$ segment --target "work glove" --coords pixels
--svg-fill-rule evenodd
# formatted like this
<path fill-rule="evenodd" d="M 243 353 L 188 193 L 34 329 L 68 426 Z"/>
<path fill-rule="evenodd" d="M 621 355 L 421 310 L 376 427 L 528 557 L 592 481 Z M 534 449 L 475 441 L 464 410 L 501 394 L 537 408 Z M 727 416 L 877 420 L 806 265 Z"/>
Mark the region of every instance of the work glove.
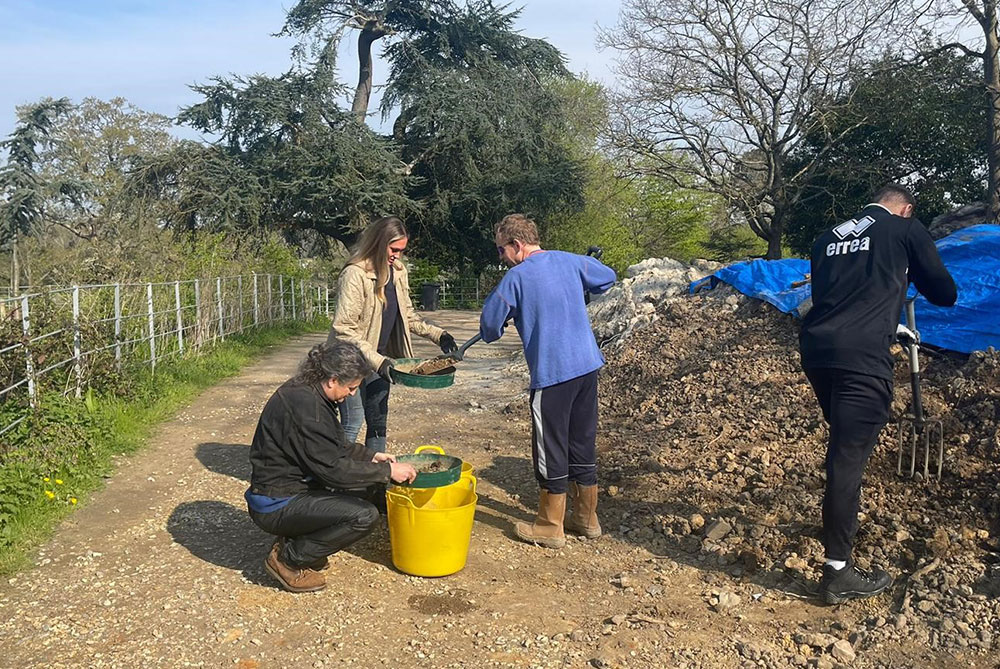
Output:
<path fill-rule="evenodd" d="M 391 372 L 394 368 L 395 361 L 390 358 L 385 358 L 377 370 L 378 375 L 390 383 L 390 384 L 394 383 Z"/>
<path fill-rule="evenodd" d="M 906 326 L 898 323 L 896 331 L 896 338 L 899 343 L 903 345 L 919 344 L 920 341 L 919 332 L 910 329 Z"/>
<path fill-rule="evenodd" d="M 444 354 L 449 354 L 459 350 L 456 341 L 453 336 L 446 332 L 441 335 L 439 344 L 441 349 Z"/>

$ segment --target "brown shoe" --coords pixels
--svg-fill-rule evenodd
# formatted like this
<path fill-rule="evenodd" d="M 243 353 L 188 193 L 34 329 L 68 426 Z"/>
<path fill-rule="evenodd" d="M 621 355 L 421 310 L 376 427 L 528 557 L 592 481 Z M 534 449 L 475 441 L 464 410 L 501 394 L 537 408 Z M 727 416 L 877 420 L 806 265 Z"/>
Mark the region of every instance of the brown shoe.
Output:
<path fill-rule="evenodd" d="M 571 514 L 565 523 L 565 530 L 584 536 L 589 539 L 599 538 L 603 533 L 596 513 L 598 493 L 598 485 L 582 486 L 575 482 L 570 482 L 569 501 L 572 508 Z"/>
<path fill-rule="evenodd" d="M 516 523 L 515 530 L 517 537 L 524 541 L 549 548 L 561 548 L 565 546 L 566 541 L 563 529 L 563 522 L 566 506 L 567 493 L 554 494 L 542 489 L 540 493 L 539 510 L 534 523 Z"/>
<path fill-rule="evenodd" d="M 282 562 L 278 554 L 280 542 L 275 542 L 264 564 L 266 571 L 279 581 L 286 590 L 297 593 L 318 591 L 326 587 L 326 580 L 324 576 L 314 569 L 292 567 Z"/>
<path fill-rule="evenodd" d="M 324 557 L 311 564 L 307 565 L 307 567 L 315 571 L 326 571 L 330 567 L 328 558 Z M 287 540 L 287 537 L 277 537 L 272 548 L 276 547 L 279 554 Z"/>

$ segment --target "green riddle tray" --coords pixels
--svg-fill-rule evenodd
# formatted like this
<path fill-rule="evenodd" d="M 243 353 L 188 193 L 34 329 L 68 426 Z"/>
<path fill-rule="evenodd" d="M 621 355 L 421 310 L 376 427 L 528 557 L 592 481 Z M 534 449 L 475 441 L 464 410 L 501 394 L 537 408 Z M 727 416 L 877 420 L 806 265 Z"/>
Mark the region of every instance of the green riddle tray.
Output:
<path fill-rule="evenodd" d="M 462 469 L 462 460 L 456 457 L 431 453 L 397 455 L 397 462 L 413 464 L 416 468 L 425 463 L 441 462 L 441 470 L 434 472 L 424 472 L 418 473 L 416 479 L 408 484 L 395 484 L 403 487 L 424 488 L 440 487 L 454 483 L 460 478 Z"/>
<path fill-rule="evenodd" d="M 398 358 L 391 373 L 394 382 L 406 386 L 428 389 L 436 389 L 451 386 L 454 382 L 455 367 L 453 366 L 429 375 L 412 374 L 399 371 L 398 366 L 402 365 L 412 367 L 424 361 L 426 359 L 404 358 Z"/>

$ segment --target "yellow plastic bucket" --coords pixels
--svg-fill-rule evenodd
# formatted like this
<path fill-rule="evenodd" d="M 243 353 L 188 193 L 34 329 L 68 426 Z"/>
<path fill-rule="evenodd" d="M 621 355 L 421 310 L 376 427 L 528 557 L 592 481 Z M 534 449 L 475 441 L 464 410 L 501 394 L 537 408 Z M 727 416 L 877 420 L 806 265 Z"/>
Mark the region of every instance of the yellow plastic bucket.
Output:
<path fill-rule="evenodd" d="M 477 499 L 475 476 L 468 475 L 451 485 L 433 489 L 411 489 L 400 487 L 389 488 L 386 493 L 388 522 L 393 564 L 401 571 L 412 575 L 430 577 L 443 576 L 459 572 L 466 565 Z"/>

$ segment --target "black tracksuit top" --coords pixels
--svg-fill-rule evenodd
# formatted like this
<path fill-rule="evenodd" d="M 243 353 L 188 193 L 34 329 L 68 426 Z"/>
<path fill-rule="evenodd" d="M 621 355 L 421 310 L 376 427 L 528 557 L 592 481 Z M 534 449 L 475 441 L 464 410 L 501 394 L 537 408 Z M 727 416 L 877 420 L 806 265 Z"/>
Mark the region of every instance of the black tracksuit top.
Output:
<path fill-rule="evenodd" d="M 932 239 L 918 219 L 895 216 L 880 204 L 869 204 L 855 218 L 840 224 L 817 239 L 811 253 L 811 279 L 813 306 L 804 319 L 800 335 L 800 350 L 803 368 L 837 368 L 892 380 L 892 359 L 888 351 L 894 339 L 909 281 L 931 303 L 940 306 L 952 306 L 957 299 L 956 284 L 942 262 Z"/>
<path fill-rule="evenodd" d="M 278 498 L 290 496 L 316 488 L 351 489 L 389 481 L 390 463 L 372 463 L 375 452 L 359 444 L 348 444 L 338 418 L 338 407 L 324 395 L 320 388 L 296 383 L 290 379 L 279 388 L 266 403 L 259 419 L 250 450 L 252 472 L 250 489 L 252 493 Z"/>

